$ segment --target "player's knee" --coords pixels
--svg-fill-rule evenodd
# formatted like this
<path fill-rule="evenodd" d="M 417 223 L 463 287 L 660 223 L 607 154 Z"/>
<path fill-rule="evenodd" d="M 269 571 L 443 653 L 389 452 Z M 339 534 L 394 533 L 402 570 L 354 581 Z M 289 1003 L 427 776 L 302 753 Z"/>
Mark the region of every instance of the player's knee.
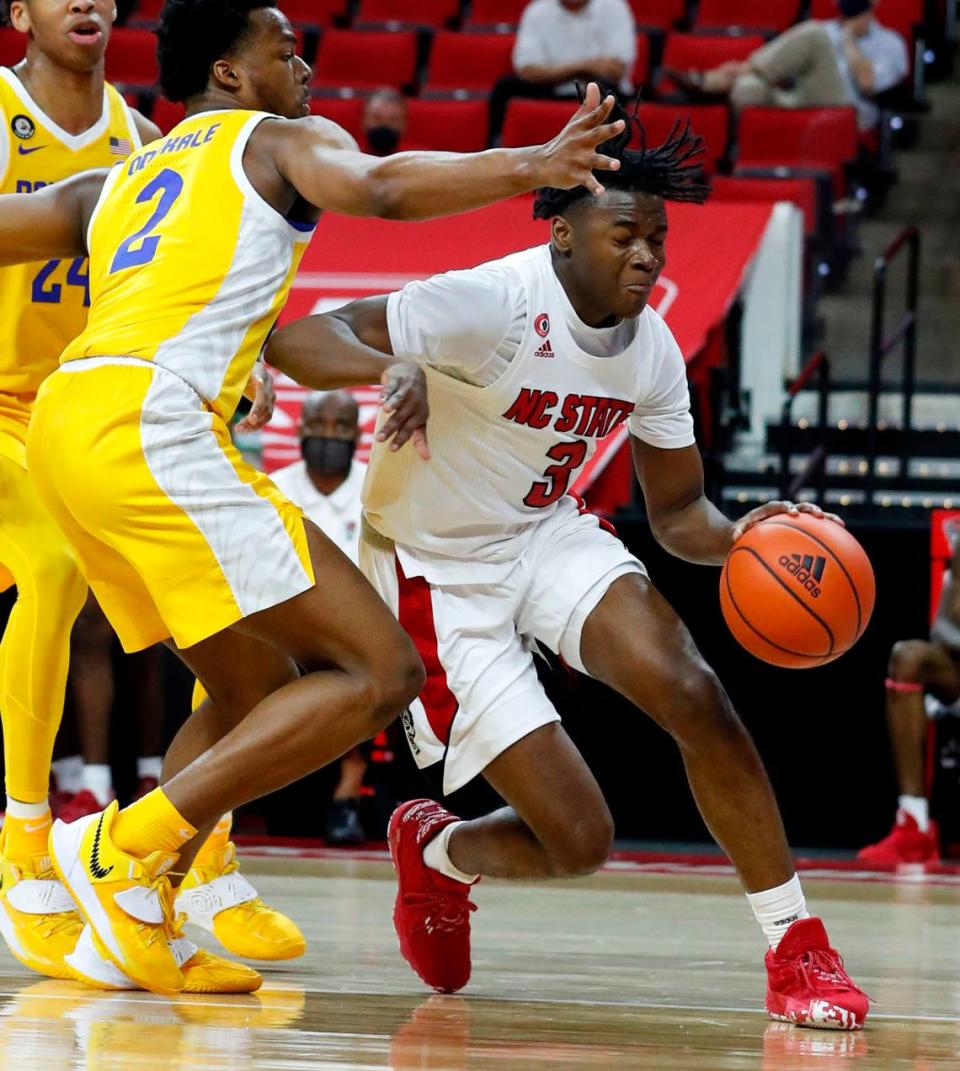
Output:
<path fill-rule="evenodd" d="M 554 877 L 572 877 L 588 875 L 600 869 L 608 861 L 613 847 L 614 829 L 613 817 L 605 806 L 600 810 L 579 817 L 567 827 L 563 839 L 549 849 Z"/>
<path fill-rule="evenodd" d="M 83 607 L 88 591 L 87 585 L 72 554 L 65 548 L 56 547 L 38 555 L 33 564 L 34 584 L 45 606 L 56 606 L 62 615 L 69 617 L 72 621 Z"/>
<path fill-rule="evenodd" d="M 723 732 L 740 731 L 741 725 L 715 673 L 705 662 L 698 658 L 685 662 L 673 672 L 661 707 L 657 714 L 661 722 L 680 743 L 691 743 L 700 736 L 711 737 Z"/>
<path fill-rule="evenodd" d="M 895 680 L 907 682 L 922 682 L 925 666 L 927 662 L 931 644 L 922 640 L 906 640 L 897 642 L 892 648 L 888 668 L 890 677 Z"/>
<path fill-rule="evenodd" d="M 425 669 L 412 643 L 403 643 L 392 656 L 386 658 L 371 677 L 371 721 L 373 729 L 370 735 L 374 735 L 392 722 L 421 692 L 426 681 Z"/>

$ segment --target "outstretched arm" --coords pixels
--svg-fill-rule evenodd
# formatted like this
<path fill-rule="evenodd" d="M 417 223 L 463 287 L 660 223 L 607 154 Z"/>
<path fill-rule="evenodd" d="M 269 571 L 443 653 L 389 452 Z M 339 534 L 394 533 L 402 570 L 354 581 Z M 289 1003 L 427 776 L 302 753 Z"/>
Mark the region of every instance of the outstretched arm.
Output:
<path fill-rule="evenodd" d="M 409 438 L 424 461 L 429 458 L 425 429 L 428 416 L 427 389 L 424 373 L 416 364 L 393 357 L 387 321 L 387 296 L 378 296 L 359 300 L 327 314 L 305 317 L 273 333 L 265 350 L 267 362 L 302 385 L 321 390 L 382 383 L 381 404 L 389 416 L 377 431 L 377 440 L 383 442 L 392 439 L 391 449 L 398 450 Z"/>
<path fill-rule="evenodd" d="M 606 123 L 615 98 L 601 100 L 599 87 L 591 83 L 583 103 L 566 127 L 548 143 L 531 148 L 495 149 L 473 154 L 434 152 L 407 152 L 381 159 L 359 153 L 331 132 L 329 124 L 304 120 L 278 129 L 274 158 L 278 173 L 309 203 L 319 208 L 351 215 L 417 220 L 463 212 L 545 186 L 568 188 L 583 185 L 598 195 L 604 189 L 592 172 L 617 169 L 620 163 L 597 153 L 598 146 L 623 130 L 623 122 Z"/>
<path fill-rule="evenodd" d="M 36 261 L 86 256 L 86 228 L 108 172 L 104 170 L 86 172 L 33 193 L 0 195 L 0 266 Z"/>

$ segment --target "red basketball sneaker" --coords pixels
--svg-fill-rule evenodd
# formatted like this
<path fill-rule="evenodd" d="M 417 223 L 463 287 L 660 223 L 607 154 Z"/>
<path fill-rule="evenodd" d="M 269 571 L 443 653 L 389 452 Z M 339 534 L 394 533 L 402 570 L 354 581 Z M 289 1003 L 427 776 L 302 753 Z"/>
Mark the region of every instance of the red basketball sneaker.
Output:
<path fill-rule="evenodd" d="M 882 869 L 895 869 L 901 864 L 939 862 L 939 836 L 937 824 L 931 820 L 927 832 L 922 832 L 913 816 L 901 809 L 897 811 L 895 824 L 890 834 L 879 842 L 864 848 L 857 855 L 857 860 Z"/>
<path fill-rule="evenodd" d="M 772 1018 L 802 1026 L 842 1030 L 862 1029 L 869 1007 L 869 998 L 846 973 L 841 955 L 831 947 L 822 921 L 816 917 L 798 920 L 787 930 L 777 950 L 769 949 L 764 960 L 769 975 L 765 1006 Z"/>
<path fill-rule="evenodd" d="M 423 860 L 423 849 L 443 828 L 459 819 L 433 800 L 420 799 L 404 803 L 395 810 L 389 823 L 388 836 L 392 859 L 398 876 L 398 888 L 393 919 L 402 954 L 411 967 L 426 984 L 439 992 L 452 993 L 466 986 L 471 974 L 470 933 L 470 912 L 476 909 L 469 896 L 471 886 L 449 878 L 427 866 Z"/>

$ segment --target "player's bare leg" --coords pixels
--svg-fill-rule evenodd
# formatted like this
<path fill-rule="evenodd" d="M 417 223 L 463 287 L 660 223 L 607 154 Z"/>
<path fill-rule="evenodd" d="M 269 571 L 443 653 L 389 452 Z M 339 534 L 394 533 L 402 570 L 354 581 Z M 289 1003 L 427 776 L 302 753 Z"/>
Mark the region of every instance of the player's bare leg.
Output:
<path fill-rule="evenodd" d="M 899 790 L 898 806 L 894 826 L 887 836 L 861 850 L 857 859 L 873 867 L 893 870 L 901 864 L 925 863 L 939 860 L 939 830 L 930 817 L 925 774 L 926 743 L 929 725 L 924 696 L 927 691 L 948 705 L 960 698 L 960 666 L 952 654 L 943 646 L 920 639 L 897 642 L 891 651 L 886 684 L 886 714 Z"/>
<path fill-rule="evenodd" d="M 305 592 L 179 653 L 221 710 L 221 721 L 210 736 L 191 726 L 178 748 L 175 761 L 186 765 L 164 785 L 118 814 L 109 807 L 94 830 L 81 822 L 55 830 L 52 845 L 57 865 L 112 960 L 140 985 L 160 993 L 182 990 L 184 978 L 166 942 L 144 940 L 144 930 L 115 900 L 127 888 L 158 890 L 150 900 L 149 923 L 164 927 L 172 916 L 172 892 L 162 875 L 175 864 L 183 845 L 237 806 L 279 788 L 324 765 L 382 729 L 423 687 L 423 667 L 410 641 L 357 569 L 309 523 L 306 534 L 317 583 Z M 303 668 L 305 674 L 271 691 L 248 712 L 239 711 L 253 694 L 277 683 L 277 651 Z M 256 659 L 251 638 L 274 650 Z M 211 746 L 211 735 L 226 732 Z"/>

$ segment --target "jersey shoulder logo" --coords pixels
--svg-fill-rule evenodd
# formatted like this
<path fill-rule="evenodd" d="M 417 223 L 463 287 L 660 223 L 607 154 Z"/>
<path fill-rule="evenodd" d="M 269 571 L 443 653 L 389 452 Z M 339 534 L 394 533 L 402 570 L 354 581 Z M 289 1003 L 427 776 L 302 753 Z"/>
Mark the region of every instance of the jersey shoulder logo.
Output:
<path fill-rule="evenodd" d="M 535 352 L 534 356 L 536 357 L 552 359 L 556 355 L 548 338 Z"/>
<path fill-rule="evenodd" d="M 542 338 L 546 338 L 550 331 L 550 320 L 548 314 L 544 312 L 539 314 L 534 321 L 534 327 L 537 334 Z"/>
<path fill-rule="evenodd" d="M 45 148 L 46 146 L 41 145 L 30 147 L 22 145 L 18 145 L 18 154 L 22 156 L 30 155 Z"/>
<path fill-rule="evenodd" d="M 23 114 L 17 114 L 11 121 L 11 128 L 15 136 L 21 140 L 28 140 L 34 136 L 36 132 L 36 128 L 33 121 L 30 117 Z"/>

